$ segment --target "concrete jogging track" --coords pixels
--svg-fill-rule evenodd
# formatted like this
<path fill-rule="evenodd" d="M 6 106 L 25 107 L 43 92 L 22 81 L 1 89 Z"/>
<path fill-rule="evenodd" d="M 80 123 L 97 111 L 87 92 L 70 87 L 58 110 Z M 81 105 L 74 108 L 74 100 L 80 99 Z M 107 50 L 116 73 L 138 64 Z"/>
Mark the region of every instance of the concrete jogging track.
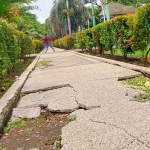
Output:
<path fill-rule="evenodd" d="M 71 122 L 62 129 L 62 140 L 61 142 L 62 146 L 61 150 L 146 150 L 150 149 L 150 103 L 140 103 L 130 100 L 136 95 L 137 95 L 143 91 L 133 89 L 127 85 L 122 84 L 119 80 L 139 76 L 143 73 L 146 74 L 150 74 L 150 69 L 125 63 L 87 55 L 81 54 L 74 51 L 66 51 L 56 48 L 56 52 L 54 53 L 49 50 L 48 53 L 42 53 L 38 54 L 34 61 L 16 81 L 4 96 L 0 100 L 0 126 L 1 132 L 4 125 L 10 116 L 11 115 L 12 119 L 24 117 L 33 118 L 40 116 L 41 106 L 45 106 L 52 112 L 68 112 L 76 116 L 75 120 Z M 38 61 L 50 61 L 49 65 L 44 66 L 35 66 Z M 28 94 L 19 100 L 20 92 Z M 40 92 L 44 89 L 50 89 L 42 92 Z"/>

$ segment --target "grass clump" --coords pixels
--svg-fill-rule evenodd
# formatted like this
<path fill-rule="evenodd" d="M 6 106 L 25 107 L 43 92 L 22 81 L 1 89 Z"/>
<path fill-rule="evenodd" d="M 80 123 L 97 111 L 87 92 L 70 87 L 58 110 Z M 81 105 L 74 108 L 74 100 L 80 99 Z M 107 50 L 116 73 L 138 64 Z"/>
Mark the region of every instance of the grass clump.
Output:
<path fill-rule="evenodd" d="M 50 61 L 40 61 L 36 63 L 37 68 L 38 67 L 42 67 L 43 66 L 48 67 L 50 65 Z"/>
<path fill-rule="evenodd" d="M 24 120 L 18 119 L 17 120 L 13 122 L 9 122 L 7 126 L 7 127 L 4 128 L 4 132 L 7 133 L 12 129 L 16 129 L 17 128 L 26 126 L 28 123 L 29 122 Z"/>
<path fill-rule="evenodd" d="M 132 88 L 142 90 L 147 93 L 140 94 L 133 97 L 132 101 L 142 102 L 146 102 L 150 101 L 150 78 L 144 76 L 140 76 L 135 78 L 125 80 L 124 82 L 123 80 L 123 83 L 131 85 L 131 87 L 134 87 Z"/>
<path fill-rule="evenodd" d="M 76 119 L 76 115 L 71 115 L 67 116 L 67 121 L 69 121 L 70 122 L 75 120 Z"/>
<path fill-rule="evenodd" d="M 135 96 L 133 96 L 135 97 L 131 100 L 139 102 L 144 102 L 142 103 L 150 101 L 150 94 L 140 94 Z"/>
<path fill-rule="evenodd" d="M 56 137 L 55 143 L 55 147 L 59 150 L 61 149 L 61 139 L 62 141 L 61 136 L 57 136 L 59 137 Z"/>
<path fill-rule="evenodd" d="M 131 85 L 131 87 L 142 90 L 149 93 L 150 91 L 150 78 L 144 76 L 140 76 L 135 78 L 125 80 L 124 82 L 123 80 L 123 83 Z"/>

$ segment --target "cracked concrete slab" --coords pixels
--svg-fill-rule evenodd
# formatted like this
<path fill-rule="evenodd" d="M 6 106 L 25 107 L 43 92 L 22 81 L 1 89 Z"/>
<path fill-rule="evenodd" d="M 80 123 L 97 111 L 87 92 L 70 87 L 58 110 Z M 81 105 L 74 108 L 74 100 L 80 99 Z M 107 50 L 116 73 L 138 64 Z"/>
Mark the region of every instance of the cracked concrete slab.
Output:
<path fill-rule="evenodd" d="M 79 121 L 76 121 L 69 123 L 67 126 L 62 129 L 62 146 L 61 150 L 118 150 L 122 149 L 126 150 L 131 148 L 131 147 L 137 150 L 148 150 L 148 147 L 145 145 L 139 142 L 133 137 L 131 136 L 123 130 L 114 126 L 109 125 L 104 123 L 96 123 L 91 121 L 91 122 L 84 121 L 80 122 Z"/>
<path fill-rule="evenodd" d="M 39 107 L 29 107 L 27 108 L 14 108 L 13 110 L 12 117 L 17 118 L 36 118 L 40 116 L 41 108 Z"/>
<path fill-rule="evenodd" d="M 76 97 L 75 99 L 76 94 L 71 87 L 64 87 L 62 88 L 56 89 L 48 91 L 42 92 L 32 93 L 25 96 L 21 98 L 21 99 L 18 104 L 17 109 L 18 110 L 25 110 L 25 108 L 34 107 L 36 108 L 38 106 L 47 106 L 47 109 L 52 112 L 66 112 L 64 113 L 72 112 L 78 109 L 79 107 L 76 101 Z"/>
<path fill-rule="evenodd" d="M 97 147 L 92 146 L 92 148 L 90 149 L 97 150 L 101 149 L 104 150 L 109 150 L 107 149 L 114 150 L 118 149 L 131 150 L 146 150 L 150 149 L 150 128 L 149 121 L 150 123 L 149 112 L 150 114 L 149 106 L 150 105 L 146 104 L 140 105 L 142 104 L 134 102 L 136 103 L 130 102 L 128 102 L 121 105 L 105 105 L 101 108 L 92 109 L 90 110 L 86 110 L 80 109 L 70 114 L 70 115 L 74 115 L 76 116 L 76 120 L 72 123 L 73 122 L 70 123 L 62 129 L 62 143 L 63 147 L 62 150 L 73 149 L 71 150 L 76 150 L 76 147 L 71 147 L 70 143 L 74 143 L 75 140 L 76 142 L 78 137 L 81 140 L 78 140 L 78 145 L 82 145 L 81 143 L 91 144 L 96 144 L 97 146 Z M 112 148 L 110 143 L 106 143 L 105 139 L 100 140 L 102 135 L 103 137 L 103 128 L 100 128 L 95 131 L 97 125 L 104 125 L 108 127 L 108 130 L 114 132 L 116 131 L 112 131 L 112 127 L 114 127 L 119 130 L 115 134 L 116 137 L 118 137 L 118 132 L 120 137 L 118 140 L 117 138 L 115 144 L 120 139 L 124 139 L 124 133 L 128 135 L 132 140 L 128 143 L 127 144 L 125 140 L 123 145 L 114 145 L 116 146 Z M 93 137 L 94 136 L 91 137 L 92 133 L 90 133 L 88 138 L 85 134 L 85 128 L 89 131 L 89 126 L 94 126 L 93 127 L 93 130 L 99 135 L 94 135 L 97 137 L 97 142 L 94 141 L 92 141 Z M 80 124 L 83 124 L 82 131 L 78 132 L 78 126 L 80 126 Z M 80 150 L 85 149 L 83 150 L 89 149 L 86 147 L 78 147 L 78 150 Z M 112 137 L 107 136 L 107 138 L 114 142 Z M 103 143 L 107 144 L 104 146 L 110 146 L 110 147 L 103 147 L 102 143 Z M 80 138 L 80 134 L 81 135 L 83 135 L 85 139 L 84 139 Z M 106 136 L 109 135 L 107 132 L 105 132 Z M 120 130 L 122 130 L 123 134 L 120 133 Z M 90 124 L 90 125 L 86 127 L 84 127 L 88 124 Z M 71 132 L 72 137 L 71 139 L 70 134 Z M 98 145 L 96 143 L 100 142 Z"/>
<path fill-rule="evenodd" d="M 134 95 L 138 94 L 142 91 L 132 89 L 118 81 L 118 77 L 120 79 L 127 77 L 139 76 L 141 73 L 131 70 L 114 65 L 109 64 L 87 58 L 84 58 L 70 52 L 63 53 L 46 55 L 47 54 L 41 55 L 40 60 L 47 61 L 52 61 L 53 66 L 43 69 L 45 70 L 39 69 L 33 71 L 27 81 L 22 90 L 22 92 L 29 91 L 66 84 L 71 86 L 52 90 L 29 94 L 22 98 L 18 105 L 18 109 L 22 109 L 32 107 L 36 107 L 42 104 L 47 106 L 50 111 L 57 112 L 72 112 L 71 115 L 75 115 L 77 116 L 76 120 L 70 123 L 62 129 L 62 150 L 121 150 L 119 149 L 128 150 L 145 150 L 150 149 L 150 127 L 149 123 L 150 121 L 149 117 L 150 111 L 148 103 L 143 104 L 131 101 Z"/>
<path fill-rule="evenodd" d="M 56 86 L 62 84 L 68 84 L 68 83 L 74 86 L 73 84 L 76 83 L 92 81 L 103 80 L 115 78 L 118 79 L 118 77 L 130 76 L 135 75 L 140 75 L 140 73 L 127 69 L 112 65 L 104 63 L 93 63 L 95 64 L 81 65 L 77 66 L 73 66 L 65 68 L 54 69 L 50 69 L 43 71 L 37 71 L 37 70 L 31 73 L 30 77 L 27 81 L 22 90 L 22 91 L 31 90 L 39 88 L 43 88 L 51 86 Z"/>

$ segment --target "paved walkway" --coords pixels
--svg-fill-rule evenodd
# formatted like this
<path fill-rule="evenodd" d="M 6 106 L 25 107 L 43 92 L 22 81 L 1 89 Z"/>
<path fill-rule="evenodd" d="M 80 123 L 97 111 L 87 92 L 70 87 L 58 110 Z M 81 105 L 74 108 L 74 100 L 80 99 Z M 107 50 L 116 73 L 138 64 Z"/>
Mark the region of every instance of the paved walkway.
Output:
<path fill-rule="evenodd" d="M 49 65 L 43 66 L 37 66 L 33 72 L 30 75 L 22 90 L 23 93 L 30 93 L 22 98 L 13 112 L 13 117 L 29 117 L 33 118 L 40 115 L 41 106 L 47 106 L 51 112 L 71 112 L 71 115 L 75 115 L 77 116 L 76 120 L 71 122 L 62 129 L 62 150 L 146 150 L 150 149 L 150 107 L 149 103 L 141 103 L 130 101 L 133 97 L 135 95 L 140 93 L 140 91 L 134 90 L 118 81 L 118 78 L 123 77 L 140 75 L 140 73 L 132 70 L 127 69 L 114 65 L 109 64 L 93 59 L 80 56 L 70 51 L 63 51 L 57 48 L 55 54 L 50 50 L 46 53 L 41 53 L 39 61 L 49 61 Z M 43 88 L 47 91 L 42 91 Z"/>

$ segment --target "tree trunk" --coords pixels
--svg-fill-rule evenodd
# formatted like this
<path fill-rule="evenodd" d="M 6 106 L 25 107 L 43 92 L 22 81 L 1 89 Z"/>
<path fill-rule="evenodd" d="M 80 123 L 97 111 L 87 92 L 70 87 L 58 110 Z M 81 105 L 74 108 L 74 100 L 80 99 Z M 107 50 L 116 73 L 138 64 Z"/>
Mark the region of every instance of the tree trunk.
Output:
<path fill-rule="evenodd" d="M 148 55 L 150 51 L 150 47 L 146 53 L 144 60 L 144 66 L 146 66 L 147 62 Z"/>
<path fill-rule="evenodd" d="M 128 53 L 124 52 L 124 60 L 127 60 L 127 54 Z"/>
<path fill-rule="evenodd" d="M 98 45 L 98 51 L 100 55 L 103 55 L 103 46 L 100 42 Z"/>
<path fill-rule="evenodd" d="M 113 45 L 110 46 L 111 57 L 113 60 L 114 56 L 113 49 Z"/>

